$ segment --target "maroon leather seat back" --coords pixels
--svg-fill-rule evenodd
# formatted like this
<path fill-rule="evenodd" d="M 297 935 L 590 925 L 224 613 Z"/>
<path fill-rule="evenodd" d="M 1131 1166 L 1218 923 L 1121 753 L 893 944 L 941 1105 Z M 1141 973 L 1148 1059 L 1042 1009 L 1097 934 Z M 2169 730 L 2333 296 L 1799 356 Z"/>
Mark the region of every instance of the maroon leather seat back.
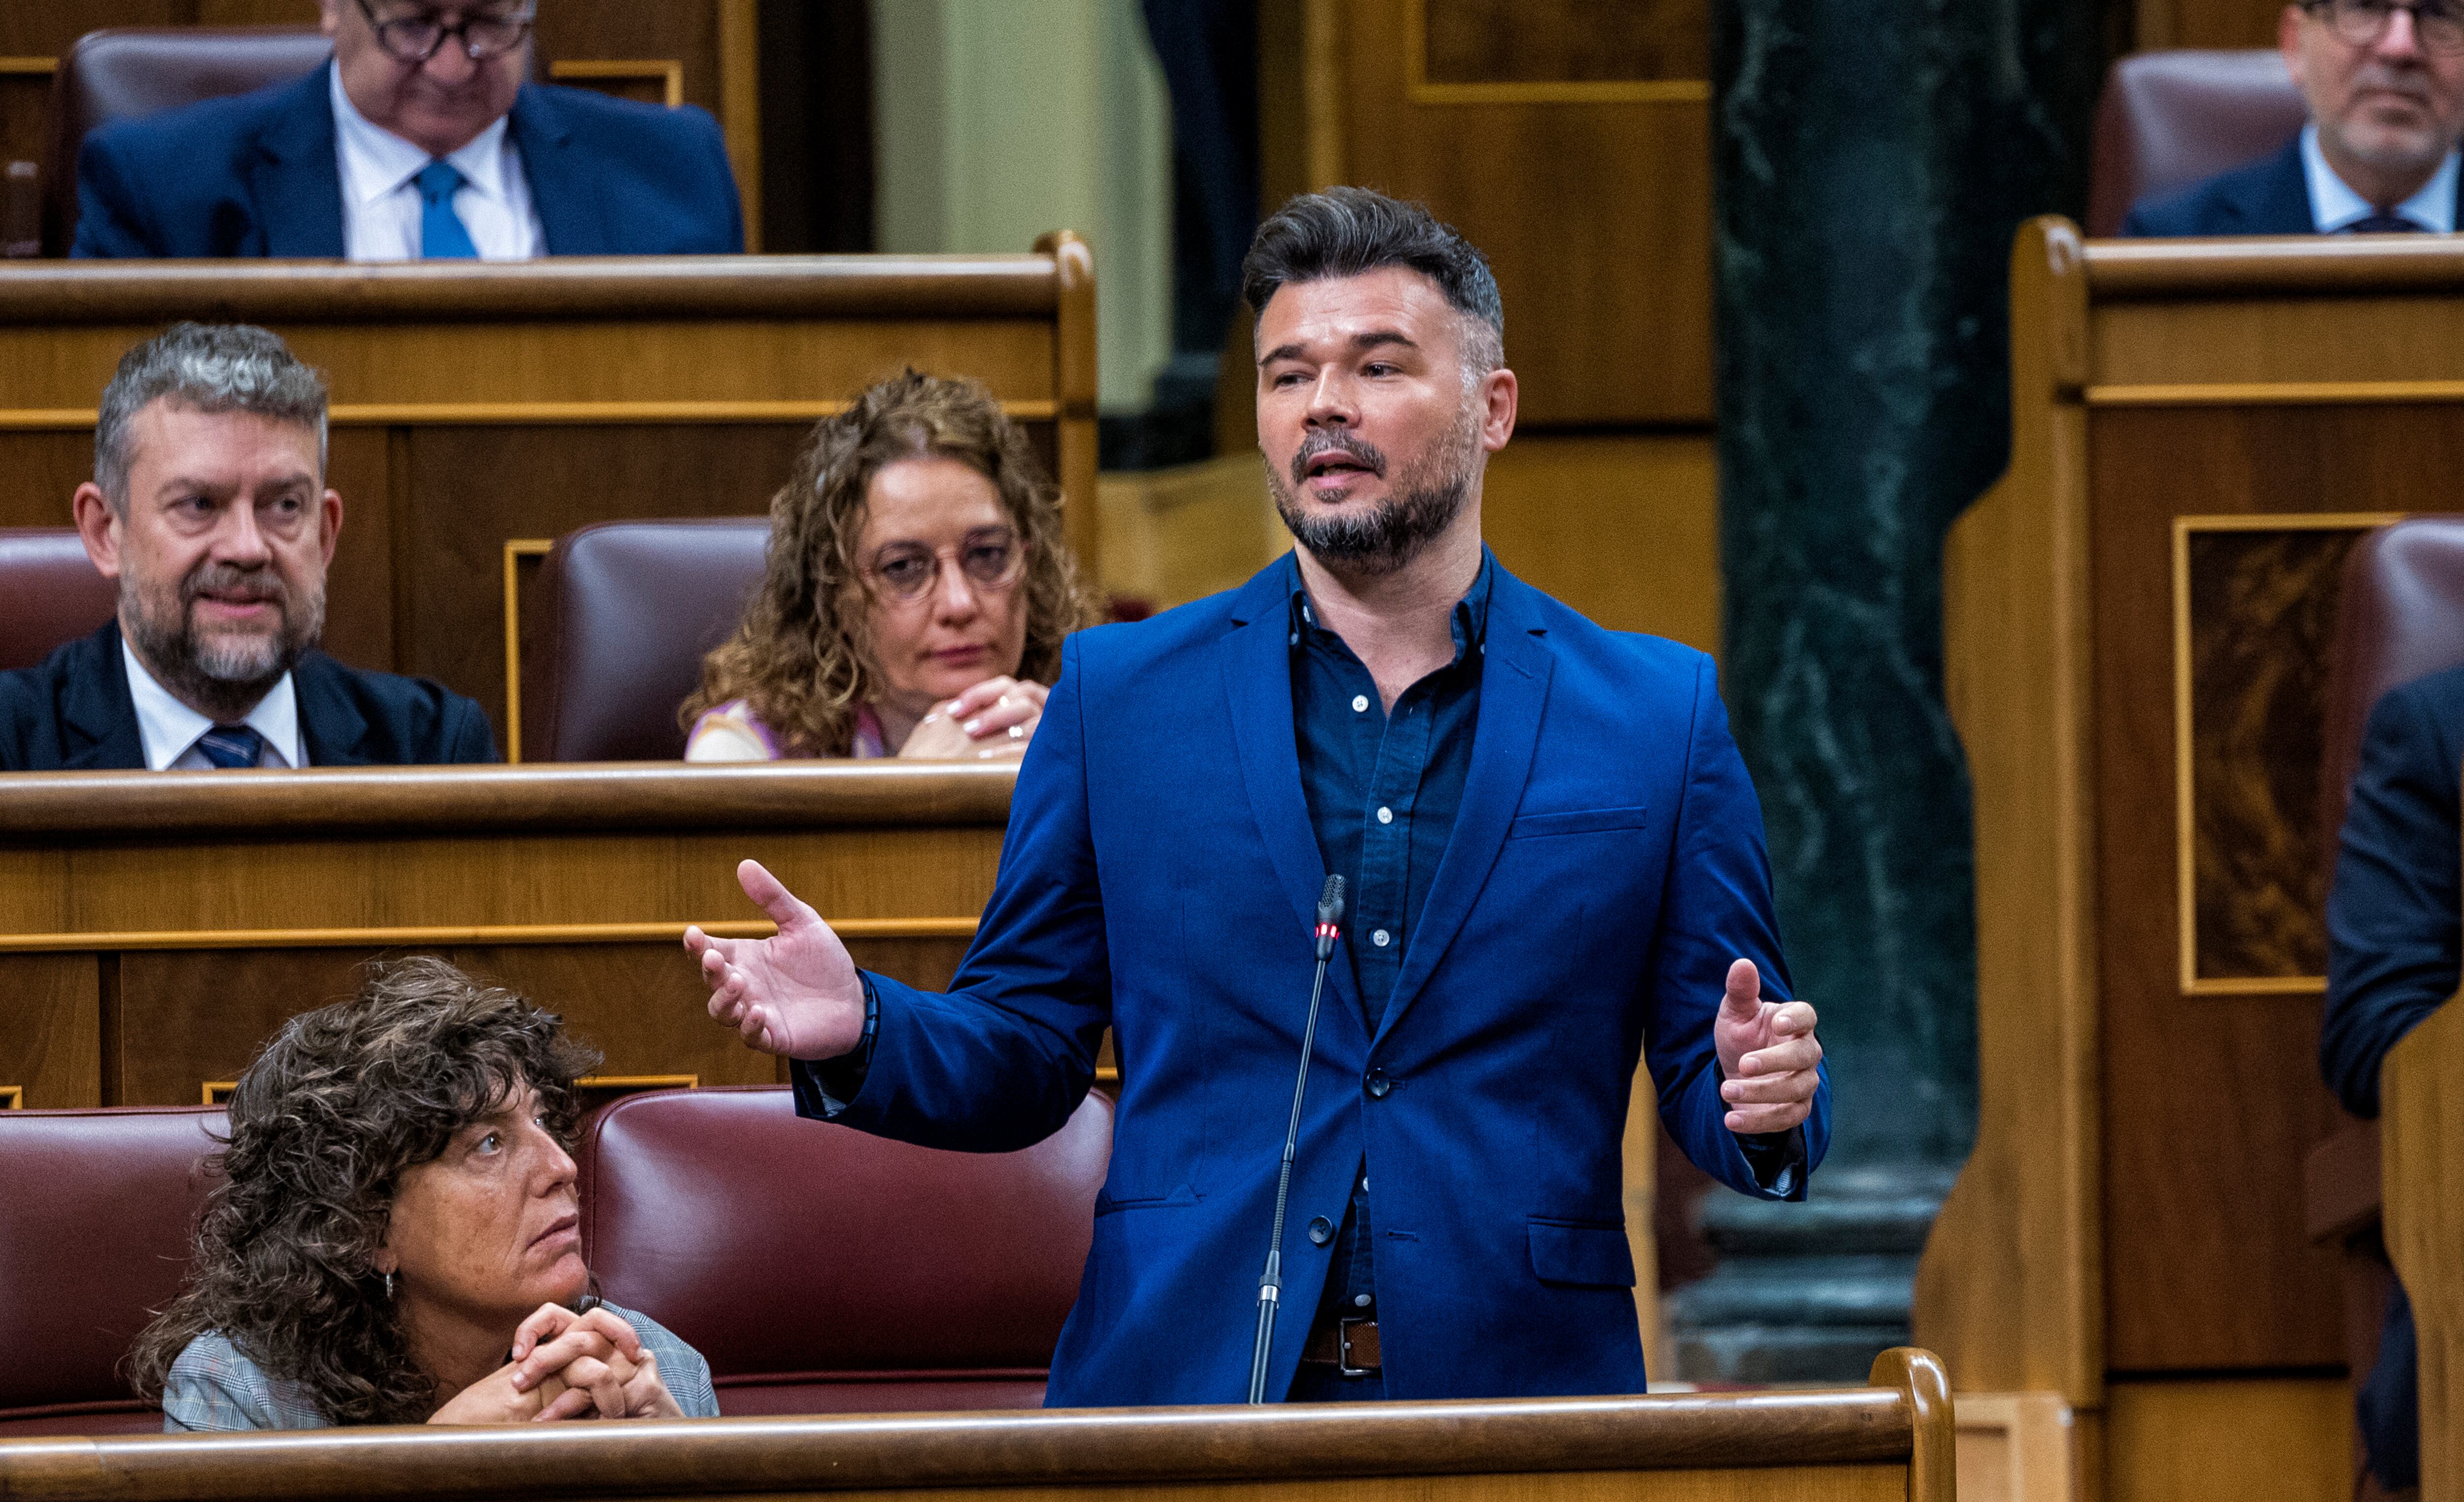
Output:
<path fill-rule="evenodd" d="M 2191 185 L 2209 176 L 2254 162 L 2281 147 L 2307 121 L 2307 109 L 2277 51 L 2268 49 L 2245 51 L 2158 51 L 2127 55 L 2112 65 L 2095 121 L 2087 232 L 2092 236 L 2113 236 L 2135 201 Z"/>
<path fill-rule="evenodd" d="M 2332 863 L 2367 716 L 2379 697 L 2391 688 L 2464 663 L 2464 514 L 2413 517 L 2372 533 L 2357 545 L 2345 564 L 2328 673 L 2320 790 L 2323 851 Z"/>
<path fill-rule="evenodd" d="M 64 256 L 74 240 L 78 211 L 76 179 L 78 151 L 87 133 L 104 124 L 297 78 L 319 66 L 331 52 L 331 42 L 313 27 L 185 27 L 102 30 L 84 34 L 61 61 L 53 85 L 45 163 L 44 242 L 49 254 Z"/>
<path fill-rule="evenodd" d="M 1062 1324 L 1073 1302 L 1090 1240 L 1093 1204 L 1107 1170 L 1112 1110 L 1105 1096 L 1091 1093 L 1063 1132 L 1022 1153 L 982 1155 L 927 1150 L 798 1117 L 787 1088 L 739 1088 L 631 1095 L 598 1115 L 582 1152 L 584 1244 L 606 1298 L 655 1316 L 709 1358 L 728 1414 L 887 1411 L 1036 1405 Z"/>
<path fill-rule="evenodd" d="M 55 647 L 92 632 L 115 615 L 118 585 L 96 570 L 75 528 L 0 528 L 0 672 L 39 664 Z"/>
<path fill-rule="evenodd" d="M 536 663 L 537 729 L 525 728 L 523 759 L 532 762 L 676 760 L 683 756 L 686 735 L 676 718 L 680 704 L 700 685 L 702 657 L 733 632 L 762 572 L 770 526 L 766 518 L 602 523 L 561 538 L 544 563 L 541 585 L 548 624 Z"/>
<path fill-rule="evenodd" d="M 188 1262 L 192 1223 L 209 1186 L 201 1160 L 217 1149 L 224 1113 L 201 1107 L 69 1111 L 0 1111 L 0 1440 L 38 1434 L 160 1430 L 160 1413 L 132 1397 L 120 1366 L 136 1335 L 177 1292 Z"/>

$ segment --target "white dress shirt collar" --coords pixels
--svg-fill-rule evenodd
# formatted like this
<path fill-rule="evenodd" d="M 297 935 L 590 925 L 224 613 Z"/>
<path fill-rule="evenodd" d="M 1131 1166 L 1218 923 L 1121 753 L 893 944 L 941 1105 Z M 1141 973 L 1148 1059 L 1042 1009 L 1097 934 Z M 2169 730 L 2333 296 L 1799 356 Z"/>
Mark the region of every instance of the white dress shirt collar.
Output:
<path fill-rule="evenodd" d="M 176 698 L 150 674 L 123 637 L 121 643 L 129 688 L 135 707 L 147 768 L 153 770 L 206 768 L 211 765 L 195 742 L 216 723 Z M 294 679 L 287 672 L 242 721 L 258 732 L 266 743 L 260 765 L 291 767 L 305 766 Z"/>
<path fill-rule="evenodd" d="M 350 99 L 336 68 L 328 68 L 329 91 L 335 120 L 347 254 L 353 260 L 418 258 L 420 202 L 410 181 L 433 160 L 424 148 L 370 121 Z M 497 118 L 467 144 L 443 158 L 466 179 L 455 194 L 454 208 L 483 258 L 526 258 L 542 253 L 543 237 L 518 151 L 509 136 L 509 118 Z"/>
<path fill-rule="evenodd" d="M 2337 233 L 2380 210 L 2352 188 L 2331 168 L 2319 143 L 2316 123 L 2305 126 L 2299 141 L 2315 228 L 2319 233 Z M 2460 151 L 2452 148 L 2427 185 L 2390 210 L 2434 233 L 2454 232 Z"/>

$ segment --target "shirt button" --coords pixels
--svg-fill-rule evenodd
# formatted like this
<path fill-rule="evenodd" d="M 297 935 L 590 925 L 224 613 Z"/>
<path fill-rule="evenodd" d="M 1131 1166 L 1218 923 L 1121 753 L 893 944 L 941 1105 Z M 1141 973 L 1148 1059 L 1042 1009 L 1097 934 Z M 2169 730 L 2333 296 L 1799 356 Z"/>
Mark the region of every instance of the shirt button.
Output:
<path fill-rule="evenodd" d="M 1373 943 L 1377 947 L 1387 947 L 1391 941 L 1391 937 L 1387 929 L 1380 928 L 1374 931 L 1372 938 Z"/>
<path fill-rule="evenodd" d="M 1365 712 L 1369 705 L 1369 701 L 1366 696 L 1355 696 L 1352 702 L 1352 706 L 1356 713 Z"/>
<path fill-rule="evenodd" d="M 1334 1226 L 1327 1217 L 1319 1216 L 1312 1219 L 1307 1226 L 1307 1235 L 1312 1244 L 1322 1246 L 1328 1244 L 1334 1236 Z"/>
<path fill-rule="evenodd" d="M 1382 825 L 1392 825 L 1395 816 L 1390 806 L 1380 806 L 1376 812 L 1377 821 Z"/>
<path fill-rule="evenodd" d="M 1355 1308 L 1368 1308 L 1373 1302 L 1373 1295 L 1366 1293 L 1354 1294 L 1352 1301 Z"/>

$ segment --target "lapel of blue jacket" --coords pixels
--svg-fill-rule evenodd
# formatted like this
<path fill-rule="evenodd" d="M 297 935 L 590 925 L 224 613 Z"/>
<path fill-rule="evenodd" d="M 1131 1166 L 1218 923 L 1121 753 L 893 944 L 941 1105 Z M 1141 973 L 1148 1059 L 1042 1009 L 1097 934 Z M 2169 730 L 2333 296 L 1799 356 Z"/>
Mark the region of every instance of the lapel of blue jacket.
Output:
<path fill-rule="evenodd" d="M 1537 607 L 1541 597 L 1499 565 L 1493 577 L 1473 754 L 1456 823 L 1434 875 L 1417 931 L 1409 936 L 1397 983 L 1384 1010 L 1376 1037 L 1382 1040 L 1419 993 L 1466 920 L 1496 860 L 1529 778 L 1553 665 Z M 1536 900 L 1541 894 L 1505 894 L 1503 900 Z"/>
<path fill-rule="evenodd" d="M 614 249 L 585 161 L 574 150 L 573 138 L 553 95 L 537 84 L 524 83 L 509 118 L 509 131 L 517 149 L 542 230 L 545 253 L 561 255 L 614 254 Z"/>
<path fill-rule="evenodd" d="M 1287 940 L 1297 955 L 1315 920 L 1316 903 L 1327 876 L 1300 781 L 1291 692 L 1289 601 L 1296 566 L 1290 553 L 1253 578 L 1240 592 L 1230 615 L 1235 629 L 1221 640 L 1222 664 L 1243 787 L 1280 884 L 1285 890 L 1296 921 Z M 1347 1005 L 1337 1009 L 1356 1024 L 1364 1017 L 1349 964 L 1330 965 L 1331 984 Z"/>
<path fill-rule="evenodd" d="M 2265 163 L 2264 170 L 2248 181 L 2249 191 L 2234 204 L 2243 223 L 2234 232 L 2253 234 L 2305 234 L 2315 232 L 2317 222 L 2309 194 L 2307 174 L 2300 151 L 2299 135 Z"/>
<path fill-rule="evenodd" d="M 120 631 L 114 621 L 79 642 L 64 666 L 65 682 L 61 694 L 61 768 L 65 770 L 144 769 L 147 762 L 121 649 Z"/>
<path fill-rule="evenodd" d="M 334 64 L 331 60 L 284 90 L 255 140 L 258 158 L 253 168 L 253 196 L 265 243 L 265 255 L 280 258 L 340 258 L 346 254 L 341 183 L 329 77 Z"/>
<path fill-rule="evenodd" d="M 293 670 L 293 683 L 308 765 L 366 765 L 370 760 L 364 746 L 370 729 L 366 720 L 350 697 L 341 665 L 319 650 L 305 652 Z"/>

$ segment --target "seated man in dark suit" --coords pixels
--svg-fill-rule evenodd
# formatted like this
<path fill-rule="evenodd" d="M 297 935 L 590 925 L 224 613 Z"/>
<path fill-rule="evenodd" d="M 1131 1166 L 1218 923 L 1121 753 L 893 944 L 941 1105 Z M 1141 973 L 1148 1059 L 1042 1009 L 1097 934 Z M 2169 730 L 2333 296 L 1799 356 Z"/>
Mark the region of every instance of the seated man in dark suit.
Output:
<path fill-rule="evenodd" d="M 2123 235 L 2176 236 L 2421 232 L 2453 232 L 2457 227 L 2459 137 L 2464 139 L 2464 0 L 2304 0 L 2284 9 L 2278 43 L 2312 117 L 2302 133 L 2271 157 L 2135 206 L 2121 229 Z"/>
<path fill-rule="evenodd" d="M 666 109 L 529 80 L 532 6 L 495 0 L 439 6 L 409 0 L 322 0 L 322 29 L 334 38 L 334 60 L 297 81 L 103 127 L 85 140 L 78 163 L 79 220 L 72 255 L 130 257 L 522 258 L 545 254 L 733 253 L 744 249 L 739 201 L 716 122 L 697 108 Z"/>
<path fill-rule="evenodd" d="M 75 492 L 75 518 L 96 566 L 120 585 L 117 619 L 32 668 L 0 674 L 0 770 L 278 767 L 334 764 L 495 762 L 492 730 L 476 703 L 429 681 L 349 669 L 316 650 L 324 616 L 324 582 L 341 520 L 341 497 L 324 486 L 326 399 L 323 380 L 263 328 L 180 324 L 124 356 L 99 405 L 95 477 Z"/>
<path fill-rule="evenodd" d="M 2373 1119 L 2380 1112 L 2380 1069 L 2389 1049 L 2455 992 L 2464 964 L 2464 856 L 2459 856 L 2459 774 L 2464 774 L 2464 667 L 2404 684 L 2380 696 L 2368 718 L 2351 788 L 2328 907 L 2329 970 L 2320 1057 L 2326 1080 L 2353 1115 Z M 2383 1328 L 2378 1364 L 2365 1379 L 2356 1373 L 2357 1416 L 2373 1473 L 2388 1491 L 2419 1486 L 2416 1334 L 2409 1304 L 2398 1288 Z"/>

